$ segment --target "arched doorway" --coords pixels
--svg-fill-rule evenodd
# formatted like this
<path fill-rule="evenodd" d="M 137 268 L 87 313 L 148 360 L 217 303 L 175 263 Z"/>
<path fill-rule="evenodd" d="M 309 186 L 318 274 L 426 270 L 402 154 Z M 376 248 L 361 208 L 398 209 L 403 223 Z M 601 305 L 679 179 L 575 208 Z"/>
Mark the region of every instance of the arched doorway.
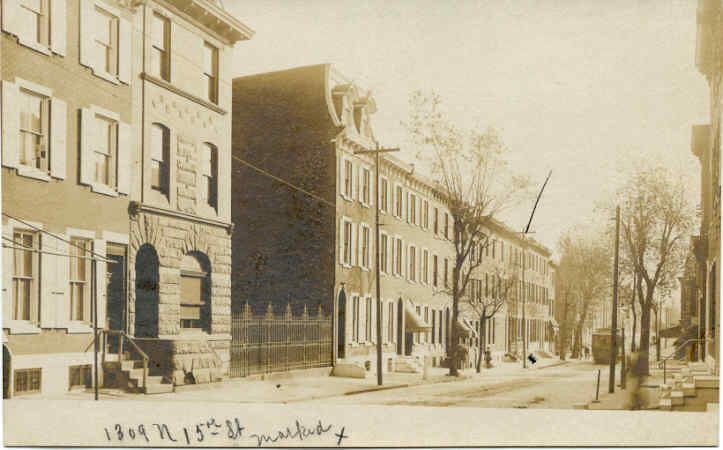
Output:
<path fill-rule="evenodd" d="M 135 269 L 135 314 L 134 337 L 157 337 L 158 333 L 159 311 L 158 312 L 159 300 L 159 260 L 155 250 L 150 244 L 144 244 L 139 249 L 136 256 Z"/>
<path fill-rule="evenodd" d="M 341 289 L 338 296 L 337 313 L 338 318 L 337 325 L 338 330 L 337 349 L 337 354 L 339 359 L 345 358 L 345 345 L 346 341 L 345 336 L 345 322 L 346 300 L 345 291 Z"/>

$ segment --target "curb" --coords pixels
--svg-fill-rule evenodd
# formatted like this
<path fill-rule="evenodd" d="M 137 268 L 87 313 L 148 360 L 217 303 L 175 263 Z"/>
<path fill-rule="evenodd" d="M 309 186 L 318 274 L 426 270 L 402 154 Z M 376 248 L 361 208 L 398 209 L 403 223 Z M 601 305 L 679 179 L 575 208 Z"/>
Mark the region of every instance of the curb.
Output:
<path fill-rule="evenodd" d="M 402 388 L 410 387 L 410 384 L 399 384 L 401 385 L 383 386 L 379 386 L 367 389 L 352 391 L 345 392 L 343 395 L 346 396 L 354 395 L 372 392 Z"/>
<path fill-rule="evenodd" d="M 552 367 L 556 367 L 569 364 L 571 363 L 568 361 L 562 361 L 555 363 L 538 368 L 539 371 L 540 370 Z"/>

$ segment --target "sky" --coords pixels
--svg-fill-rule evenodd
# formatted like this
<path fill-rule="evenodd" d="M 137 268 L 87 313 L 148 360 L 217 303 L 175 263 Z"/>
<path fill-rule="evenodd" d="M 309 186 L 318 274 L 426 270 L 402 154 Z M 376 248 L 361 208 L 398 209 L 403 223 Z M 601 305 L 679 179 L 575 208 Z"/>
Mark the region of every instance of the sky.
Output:
<path fill-rule="evenodd" d="M 708 123 L 708 94 L 706 80 L 695 69 L 696 0 L 618 0 L 467 1 L 223 0 L 225 8 L 256 32 L 251 41 L 239 42 L 234 50 L 233 77 L 320 63 L 330 63 L 363 89 L 371 90 L 379 109 L 371 121 L 376 137 L 385 146 L 402 146 L 402 158 L 413 163 L 415 151 L 410 145 L 402 121 L 408 117 L 408 96 L 414 90 L 439 92 L 449 118 L 465 128 L 497 128 L 509 149 L 507 157 L 513 168 L 540 186 L 551 169 L 552 175 L 532 224 L 535 238 L 554 250 L 560 233 L 574 226 L 601 219 L 593 214 L 595 203 L 609 197 L 640 159 L 658 161 L 685 176 L 692 204 L 699 203 L 700 175 L 698 161 L 690 150 L 691 124 Z M 527 222 L 533 199 L 501 217 L 513 228 L 522 229 Z"/>

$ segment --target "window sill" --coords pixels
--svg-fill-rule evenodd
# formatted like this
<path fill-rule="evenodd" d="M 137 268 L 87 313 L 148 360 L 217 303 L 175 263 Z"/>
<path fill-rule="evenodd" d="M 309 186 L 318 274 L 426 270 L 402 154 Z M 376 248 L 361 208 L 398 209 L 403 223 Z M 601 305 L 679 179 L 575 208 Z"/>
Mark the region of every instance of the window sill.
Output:
<path fill-rule="evenodd" d="M 370 268 L 362 266 L 360 266 L 360 269 L 365 272 L 369 272 L 370 270 Z"/>
<path fill-rule="evenodd" d="M 43 54 L 50 57 L 52 53 L 48 47 L 35 41 L 27 41 L 18 37 L 18 43 L 26 47 Z"/>
<path fill-rule="evenodd" d="M 37 180 L 49 182 L 50 178 L 47 173 L 45 173 L 35 168 L 27 166 L 19 165 L 17 168 L 17 174 L 24 177 L 32 178 Z"/>
<path fill-rule="evenodd" d="M 105 80 L 114 84 L 119 85 L 120 81 L 118 80 L 117 76 L 112 75 L 104 71 L 97 71 L 93 69 L 92 72 L 94 75 Z"/>
<path fill-rule="evenodd" d="M 92 191 L 98 193 L 109 196 L 113 197 L 117 197 L 119 196 L 118 192 L 111 188 L 105 185 L 96 183 L 94 183 L 90 185 Z"/>
<path fill-rule="evenodd" d="M 92 333 L 93 329 L 89 323 L 79 322 L 68 322 L 66 327 L 62 327 L 67 329 L 67 334 L 83 334 Z"/>
<path fill-rule="evenodd" d="M 9 320 L 5 328 L 9 330 L 9 334 L 13 334 L 17 335 L 22 334 L 38 334 L 42 331 L 40 328 L 28 321 Z"/>
<path fill-rule="evenodd" d="M 353 200 L 345 194 L 343 193 L 340 194 L 342 198 L 343 199 L 348 202 L 352 202 Z"/>
<path fill-rule="evenodd" d="M 361 203 L 362 207 L 367 208 L 367 209 L 371 207 L 371 205 L 367 203 L 365 203 L 362 201 L 360 201 L 360 205 Z"/>
<path fill-rule="evenodd" d="M 341 266 L 347 269 L 352 269 L 352 266 L 350 264 L 346 263 L 341 263 Z"/>

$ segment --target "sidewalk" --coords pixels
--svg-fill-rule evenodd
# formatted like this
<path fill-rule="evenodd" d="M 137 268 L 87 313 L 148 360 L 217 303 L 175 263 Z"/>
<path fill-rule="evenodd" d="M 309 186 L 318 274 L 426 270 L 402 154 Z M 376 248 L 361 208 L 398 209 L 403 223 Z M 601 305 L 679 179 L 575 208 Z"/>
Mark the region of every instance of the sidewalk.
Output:
<path fill-rule="evenodd" d="M 395 372 L 383 374 L 383 386 L 377 386 L 376 372 L 368 372 L 365 379 L 346 378 L 330 376 L 290 377 L 284 379 L 252 380 L 244 378 L 228 380 L 224 382 L 197 386 L 197 388 L 169 393 L 148 395 L 127 393 L 117 389 L 100 389 L 99 400 L 127 400 L 198 401 L 248 403 L 290 403 L 344 395 L 354 395 L 386 389 L 395 389 L 425 384 L 456 382 L 478 377 L 482 379 L 490 375 L 511 375 L 539 370 L 569 363 L 553 359 L 543 359 L 533 365 L 528 363 L 528 369 L 522 369 L 521 362 L 501 363 L 490 369 L 483 369 L 479 375 L 473 368 L 460 371 L 459 377 L 449 377 L 447 368 L 431 367 L 425 380 L 422 373 L 403 373 Z M 85 400 L 93 399 L 93 391 L 76 391 L 57 396 L 22 396 L 20 400 L 48 399 Z"/>

